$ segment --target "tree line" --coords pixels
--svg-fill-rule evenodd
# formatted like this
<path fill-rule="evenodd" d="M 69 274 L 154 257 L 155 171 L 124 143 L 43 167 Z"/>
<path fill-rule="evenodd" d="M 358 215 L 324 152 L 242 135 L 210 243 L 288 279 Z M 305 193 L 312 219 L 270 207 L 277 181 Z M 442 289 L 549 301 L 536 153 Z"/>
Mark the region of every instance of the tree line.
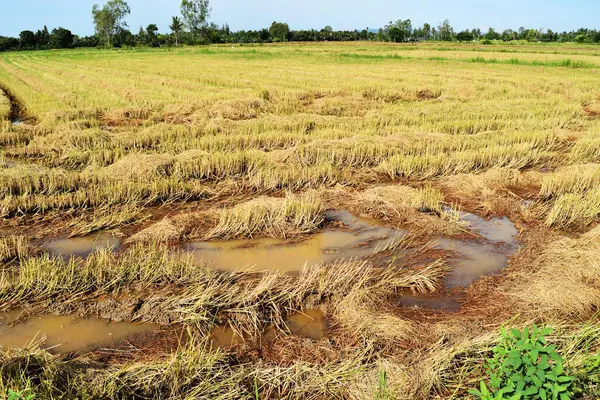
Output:
<path fill-rule="evenodd" d="M 508 29 L 501 32 L 491 28 L 486 32 L 476 29 L 456 32 L 447 19 L 436 27 L 426 23 L 422 26 L 413 26 L 411 19 L 391 21 L 383 27 L 377 30 L 367 28 L 353 31 L 335 30 L 329 25 L 319 30 L 292 30 L 286 22 L 273 22 L 270 27 L 259 30 L 248 30 L 232 31 L 227 24 L 220 26 L 209 21 L 211 10 L 209 0 L 182 0 L 180 6 L 180 16 L 173 16 L 168 32 L 160 33 L 157 24 L 150 24 L 145 27 L 140 27 L 136 34 L 131 31 L 126 21 L 131 10 L 126 0 L 108 0 L 103 6 L 93 5 L 92 18 L 95 29 L 95 35 L 81 37 L 72 33 L 69 29 L 59 27 L 49 31 L 47 27 L 35 32 L 28 30 L 22 31 L 18 38 L 0 36 L 0 51 L 25 50 L 39 50 L 81 47 L 103 47 L 146 46 L 154 47 L 202 44 L 298 42 L 339 41 L 370 41 L 393 42 L 449 41 L 490 43 L 503 41 L 600 43 L 600 31 L 582 28 L 576 31 L 564 32 L 556 32 L 544 29 L 527 29 L 523 27 L 516 30 Z"/>

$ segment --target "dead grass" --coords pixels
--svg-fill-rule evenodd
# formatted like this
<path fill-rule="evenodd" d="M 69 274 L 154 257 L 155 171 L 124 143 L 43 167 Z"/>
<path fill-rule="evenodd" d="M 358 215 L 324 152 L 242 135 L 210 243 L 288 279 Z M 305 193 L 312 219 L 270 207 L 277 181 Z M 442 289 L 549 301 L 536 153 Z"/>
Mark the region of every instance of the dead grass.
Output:
<path fill-rule="evenodd" d="M 323 206 L 320 199 L 313 194 L 306 194 L 300 197 L 289 195 L 283 199 L 262 197 L 239 205 L 231 209 L 222 210 L 219 214 L 219 220 L 216 226 L 205 235 L 205 239 L 220 238 L 230 239 L 235 238 L 250 238 L 264 236 L 276 238 L 287 238 L 297 235 L 313 232 L 319 228 L 323 221 Z"/>
<path fill-rule="evenodd" d="M 594 314 L 600 304 L 600 287 L 597 277 L 600 272 L 600 253 L 599 228 L 595 229 L 577 239 L 565 238 L 556 238 L 546 243 L 543 252 L 533 263 L 530 269 L 524 270 L 514 276 L 511 287 L 504 287 L 504 292 L 517 301 L 522 312 L 538 316 L 551 315 L 555 317 L 569 317 L 579 319 Z M 559 281 L 561 286 L 556 287 Z"/>
<path fill-rule="evenodd" d="M 55 312 L 113 316 L 128 320 L 181 324 L 191 337 L 177 352 L 126 363 L 98 361 L 88 357 L 55 357 L 35 349 L 0 354 L 0 398 L 8 388 L 34 388 L 39 398 L 358 398 L 463 398 L 482 376 L 479 367 L 495 337 L 500 319 L 517 326 L 535 320 L 564 328 L 553 339 L 576 371 L 585 364 L 584 346 L 597 354 L 598 252 L 600 134 L 596 106 L 597 80 L 591 71 L 551 66 L 568 54 L 577 62 L 596 64 L 597 52 L 590 47 L 503 46 L 483 49 L 470 45 L 445 44 L 442 63 L 439 44 L 397 45 L 370 43 L 323 43 L 305 46 L 285 45 L 173 49 L 177 64 L 147 52 L 126 54 L 83 50 L 37 55 L 8 54 L 0 60 L 0 82 L 18 97 L 31 119 L 21 126 L 7 122 L 6 99 L 0 96 L 0 247 L 0 309 L 26 307 L 34 313 Z M 220 273 L 199 264 L 173 248 L 187 239 L 276 237 L 290 239 L 317 232 L 323 225 L 323 210 L 333 206 L 407 228 L 420 242 L 434 236 L 459 234 L 463 227 L 447 206 L 457 206 L 484 216 L 505 215 L 521 222 L 524 238 L 530 229 L 591 230 L 582 236 L 552 235 L 553 241 L 530 240 L 520 254 L 500 276 L 486 278 L 463 293 L 466 307 L 454 315 L 394 306 L 392 299 L 405 291 L 428 293 L 441 290 L 445 268 L 432 248 L 413 259 L 402 255 L 407 242 L 393 238 L 366 261 L 355 260 L 312 266 L 296 274 Z M 237 355 L 209 352 L 205 340 L 210 327 L 226 323 L 255 343 L 267 326 L 282 327 L 288 314 L 319 305 L 327 309 L 333 332 L 325 345 L 336 357 L 312 357 L 320 346 L 283 340 L 274 350 L 285 362 L 264 358 L 253 344 Z M 135 231 L 118 254 L 102 252 L 83 260 L 54 259 L 33 249 L 23 235 L 61 234 L 82 235 L 104 229 Z M 543 66 L 469 63 L 476 51 L 503 60 L 517 56 L 499 50 L 519 53 L 518 58 Z M 159 221 L 147 227 L 145 221 L 158 205 Z M 383 394 L 379 383 L 384 371 L 388 381 Z M 567 326 L 559 318 L 588 324 Z M 303 359 L 290 358 L 308 348 Z M 369 262 L 393 267 L 378 269 Z"/>
<path fill-rule="evenodd" d="M 170 175 L 170 171 L 174 161 L 172 156 L 166 154 L 158 155 L 131 154 L 122 158 L 115 163 L 102 169 L 101 174 L 114 179 L 133 180 L 151 180 L 157 177 Z"/>

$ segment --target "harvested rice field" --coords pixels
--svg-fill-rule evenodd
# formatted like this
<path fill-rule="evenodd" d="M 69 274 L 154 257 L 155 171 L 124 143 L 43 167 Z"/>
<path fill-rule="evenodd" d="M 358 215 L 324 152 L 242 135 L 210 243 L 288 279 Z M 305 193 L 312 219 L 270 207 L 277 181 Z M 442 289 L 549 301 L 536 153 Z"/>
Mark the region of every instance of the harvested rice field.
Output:
<path fill-rule="evenodd" d="M 474 391 L 490 380 L 487 363 L 505 328 L 521 331 L 534 325 L 547 327 L 546 340 L 565 362 L 554 361 L 568 376 L 568 398 L 599 398 L 600 389 L 600 51 L 596 46 L 560 45 L 389 44 L 339 43 L 192 47 L 144 50 L 81 50 L 2 53 L 0 62 L 0 397 L 11 390 L 34 394 L 36 399 L 425 399 L 478 398 Z"/>

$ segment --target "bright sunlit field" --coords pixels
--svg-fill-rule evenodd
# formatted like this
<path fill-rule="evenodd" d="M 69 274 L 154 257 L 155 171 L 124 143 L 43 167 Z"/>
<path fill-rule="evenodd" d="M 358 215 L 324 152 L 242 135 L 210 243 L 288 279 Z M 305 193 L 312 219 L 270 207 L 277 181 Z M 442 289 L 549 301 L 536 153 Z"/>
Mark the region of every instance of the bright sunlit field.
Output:
<path fill-rule="evenodd" d="M 597 396 L 598 373 L 588 367 L 599 360 L 600 244 L 600 47 L 570 44 L 526 45 L 358 43 L 221 46 L 148 49 L 41 51 L 0 54 L 0 308 L 9 315 L 18 309 L 18 322 L 50 314 L 109 319 L 144 327 L 145 334 L 127 342 L 89 343 L 64 352 L 49 349 L 39 339 L 24 350 L 3 342 L 0 324 L 0 368 L 10 368 L 19 360 L 33 361 L 48 382 L 40 387 L 29 373 L 16 373 L 0 389 L 33 386 L 41 398 L 356 398 L 464 398 L 485 373 L 481 367 L 502 325 L 521 328 L 534 322 L 555 328 L 550 340 L 562 351 L 566 367 L 586 396 Z M 299 329 L 298 316 L 319 315 L 316 328 Z"/>

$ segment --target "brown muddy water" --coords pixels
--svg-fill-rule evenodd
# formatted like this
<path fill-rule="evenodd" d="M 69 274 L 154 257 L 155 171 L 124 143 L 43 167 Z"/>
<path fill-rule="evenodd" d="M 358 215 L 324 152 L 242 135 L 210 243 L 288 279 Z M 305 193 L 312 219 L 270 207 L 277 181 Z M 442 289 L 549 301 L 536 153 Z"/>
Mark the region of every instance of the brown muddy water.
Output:
<path fill-rule="evenodd" d="M 285 321 L 286 326 L 284 328 L 286 334 L 301 338 L 305 338 L 317 341 L 327 337 L 327 320 L 325 315 L 320 309 L 310 309 L 302 312 L 291 315 Z M 241 346 L 248 342 L 244 337 L 228 326 L 220 326 L 212 329 L 210 333 L 210 340 L 213 348 L 230 349 L 234 347 Z M 259 339 L 262 344 L 267 344 L 273 341 L 281 332 L 272 327 L 268 327 Z"/>
<path fill-rule="evenodd" d="M 95 318 L 80 318 L 68 315 L 64 316 L 46 315 L 30 318 L 22 322 L 12 323 L 19 317 L 20 311 L 0 314 L 0 347 L 7 348 L 26 348 L 34 344 L 39 344 L 40 348 L 59 354 L 88 351 L 104 347 L 112 347 L 126 339 L 156 329 L 157 326 L 150 324 L 139 324 L 120 322 L 113 322 L 108 320 Z"/>
<path fill-rule="evenodd" d="M 68 259 L 72 257 L 86 257 L 93 253 L 102 250 L 110 249 L 114 251 L 118 250 L 120 243 L 119 239 L 106 234 L 98 234 L 84 237 L 59 239 L 51 241 L 43 245 L 42 247 L 47 250 L 50 255 L 54 257 L 61 257 L 64 259 Z"/>
<path fill-rule="evenodd" d="M 196 242 L 188 245 L 187 250 L 200 262 L 207 263 L 220 270 L 231 271 L 248 270 L 252 271 L 279 270 L 290 272 L 299 271 L 306 265 L 312 265 L 334 261 L 338 259 L 363 258 L 373 254 L 377 247 L 385 245 L 391 240 L 403 236 L 406 232 L 377 226 L 370 222 L 362 219 L 356 218 L 346 211 L 327 212 L 326 219 L 341 222 L 349 231 L 329 229 L 316 234 L 301 242 L 292 244 L 276 239 L 261 239 L 222 241 Z"/>
<path fill-rule="evenodd" d="M 281 240 L 269 239 L 197 242 L 189 244 L 187 249 L 200 262 L 205 262 L 220 270 L 230 271 L 249 270 L 255 271 L 276 269 L 288 272 L 299 271 L 306 265 L 331 262 L 336 260 L 368 257 L 379 249 L 392 241 L 401 239 L 407 232 L 378 226 L 374 222 L 353 217 L 350 213 L 344 211 L 328 212 L 326 218 L 331 221 L 339 221 L 347 230 L 328 229 L 298 243 L 287 243 Z M 513 223 L 507 218 L 486 220 L 473 214 L 460 213 L 461 219 L 469 224 L 470 229 L 480 237 L 470 240 L 459 240 L 450 238 L 438 237 L 432 242 L 435 248 L 449 251 L 455 254 L 448 261 L 452 268 L 445 281 L 446 288 L 466 287 L 482 276 L 495 272 L 504 268 L 509 258 L 517 249 L 516 237 L 518 232 Z"/>

